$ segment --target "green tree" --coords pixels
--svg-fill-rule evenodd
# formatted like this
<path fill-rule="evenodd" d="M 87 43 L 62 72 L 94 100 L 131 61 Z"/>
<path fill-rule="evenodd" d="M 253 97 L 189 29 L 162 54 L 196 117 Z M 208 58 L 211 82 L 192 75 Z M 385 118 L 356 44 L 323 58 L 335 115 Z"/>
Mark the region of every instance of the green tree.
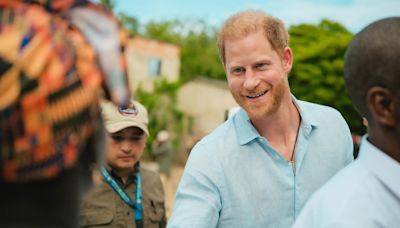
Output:
<path fill-rule="evenodd" d="M 182 28 L 183 24 L 178 20 L 168 20 L 170 21 L 154 22 L 149 22 L 144 26 L 144 30 L 142 34 L 143 36 L 151 39 L 155 39 L 161 41 L 172 43 L 177 45 L 181 45 L 183 36 L 181 33 L 182 33 Z"/>
<path fill-rule="evenodd" d="M 187 35 L 184 41 L 182 48 L 182 62 L 181 75 L 183 81 L 187 81 L 196 77 L 200 76 L 204 76 L 216 79 L 225 80 L 225 73 L 219 58 L 216 42 L 216 32 L 214 31 L 210 34 L 205 30 L 198 33 L 191 32 Z"/>
<path fill-rule="evenodd" d="M 217 47 L 216 44 L 216 29 L 207 25 L 204 21 L 200 20 L 188 21 L 183 22 L 179 20 L 170 20 L 172 21 L 156 22 L 151 22 L 146 24 L 144 33 L 142 34 L 146 37 L 176 44 L 181 47 L 181 81 L 187 81 L 199 76 L 202 76 L 219 79 L 225 79 L 225 75 L 219 60 Z"/>
<path fill-rule="evenodd" d="M 152 145 L 157 133 L 161 130 L 165 129 L 172 133 L 172 142 L 175 149 L 181 146 L 182 142 L 178 139 L 184 138 L 183 135 L 185 133 L 186 125 L 184 114 L 177 108 L 176 94 L 181 85 L 179 81 L 177 82 L 170 83 L 165 80 L 155 80 L 154 88 L 152 92 L 145 91 L 139 86 L 138 90 L 135 93 L 135 98 L 147 108 L 149 115 L 149 127 L 150 135 L 146 147 L 148 152 L 147 156 L 151 155 Z"/>
<path fill-rule="evenodd" d="M 123 28 L 124 28 L 129 32 L 127 33 L 131 36 L 137 35 L 139 32 L 139 27 L 140 25 L 138 20 L 134 17 L 128 15 L 124 13 L 119 13 L 118 16 L 118 18 Z"/>
<path fill-rule="evenodd" d="M 114 7 L 115 9 L 115 4 L 116 4 L 115 0 L 100 0 L 100 4 L 102 5 L 111 11 L 113 11 Z"/>
<path fill-rule="evenodd" d="M 298 98 L 334 107 L 340 111 L 349 124 L 352 131 L 362 134 L 365 130 L 362 124 L 361 118 L 352 105 L 346 91 L 343 76 L 344 54 L 349 43 L 352 37 L 351 33 L 339 23 L 327 20 L 323 20 L 318 25 L 304 24 L 293 26 L 289 29 L 291 39 L 290 44 L 294 54 L 294 65 L 291 73 L 289 79 L 292 91 Z"/>

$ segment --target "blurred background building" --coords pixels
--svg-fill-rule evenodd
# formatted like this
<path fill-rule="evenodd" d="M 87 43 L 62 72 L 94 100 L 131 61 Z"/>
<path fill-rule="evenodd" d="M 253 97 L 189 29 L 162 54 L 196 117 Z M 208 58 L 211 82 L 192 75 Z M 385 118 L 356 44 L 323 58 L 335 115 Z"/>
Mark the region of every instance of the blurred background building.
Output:
<path fill-rule="evenodd" d="M 156 80 L 164 79 L 169 82 L 177 81 L 179 77 L 180 65 L 180 47 L 176 45 L 169 43 L 159 41 L 138 36 L 130 38 L 127 49 L 127 60 L 129 79 L 130 77 L 129 86 L 133 91 L 137 89 L 140 84 L 146 91 L 152 91 L 154 82 Z"/>

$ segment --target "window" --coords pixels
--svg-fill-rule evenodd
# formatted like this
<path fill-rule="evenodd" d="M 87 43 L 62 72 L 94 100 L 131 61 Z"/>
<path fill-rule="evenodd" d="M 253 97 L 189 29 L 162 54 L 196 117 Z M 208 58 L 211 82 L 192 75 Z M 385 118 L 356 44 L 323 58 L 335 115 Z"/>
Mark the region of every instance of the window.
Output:
<path fill-rule="evenodd" d="M 149 59 L 148 66 L 149 77 L 156 77 L 161 75 L 161 59 L 152 57 Z"/>

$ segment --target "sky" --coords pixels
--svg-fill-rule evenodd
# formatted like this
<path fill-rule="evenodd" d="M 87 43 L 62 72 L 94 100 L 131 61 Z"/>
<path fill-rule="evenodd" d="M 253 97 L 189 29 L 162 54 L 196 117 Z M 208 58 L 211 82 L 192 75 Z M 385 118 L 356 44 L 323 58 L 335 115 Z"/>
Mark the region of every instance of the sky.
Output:
<path fill-rule="evenodd" d="M 202 19 L 210 25 L 218 27 L 232 14 L 239 11 L 249 9 L 261 9 L 279 18 L 288 26 L 304 23 L 308 23 L 317 24 L 324 18 L 336 21 L 340 23 L 353 33 L 360 31 L 363 27 L 372 22 L 379 19 L 391 16 L 400 16 L 400 0 L 195 0 L 116 0 L 115 11 L 125 13 L 138 19 L 142 25 L 150 21 L 162 21 L 174 19 L 189 20 L 193 20 Z"/>

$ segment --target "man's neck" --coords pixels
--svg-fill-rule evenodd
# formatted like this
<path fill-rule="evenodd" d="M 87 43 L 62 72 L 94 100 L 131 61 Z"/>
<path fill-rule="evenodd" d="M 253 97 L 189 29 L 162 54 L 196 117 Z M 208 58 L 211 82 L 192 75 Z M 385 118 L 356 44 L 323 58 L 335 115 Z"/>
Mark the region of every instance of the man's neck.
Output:
<path fill-rule="evenodd" d="M 281 105 L 279 109 L 274 113 L 264 119 L 252 122 L 255 127 L 258 131 L 260 135 L 267 139 L 272 146 L 276 150 L 287 160 L 291 160 L 295 149 L 295 145 L 297 141 L 297 136 L 300 124 L 301 118 L 296 106 L 290 98 L 290 102 L 286 102 L 286 104 Z"/>
<path fill-rule="evenodd" d="M 369 129 L 368 134 L 368 139 L 374 146 L 378 148 L 393 159 L 400 163 L 400 149 L 399 151 L 400 145 L 400 135 L 395 132 L 384 132 L 380 131 L 375 133 L 375 132 Z"/>
<path fill-rule="evenodd" d="M 296 106 L 293 102 L 291 96 L 290 98 L 285 99 L 278 109 L 275 112 L 256 120 L 251 119 L 252 125 L 256 128 L 260 135 L 268 139 L 273 138 L 285 133 L 293 131 L 293 129 L 297 129 L 297 126 L 299 122 L 300 116 Z"/>
<path fill-rule="evenodd" d="M 121 170 L 113 168 L 112 170 L 114 174 L 118 176 L 121 180 L 123 184 L 126 184 L 130 176 L 134 173 L 134 169 L 133 168 L 131 169 L 127 169 Z"/>

